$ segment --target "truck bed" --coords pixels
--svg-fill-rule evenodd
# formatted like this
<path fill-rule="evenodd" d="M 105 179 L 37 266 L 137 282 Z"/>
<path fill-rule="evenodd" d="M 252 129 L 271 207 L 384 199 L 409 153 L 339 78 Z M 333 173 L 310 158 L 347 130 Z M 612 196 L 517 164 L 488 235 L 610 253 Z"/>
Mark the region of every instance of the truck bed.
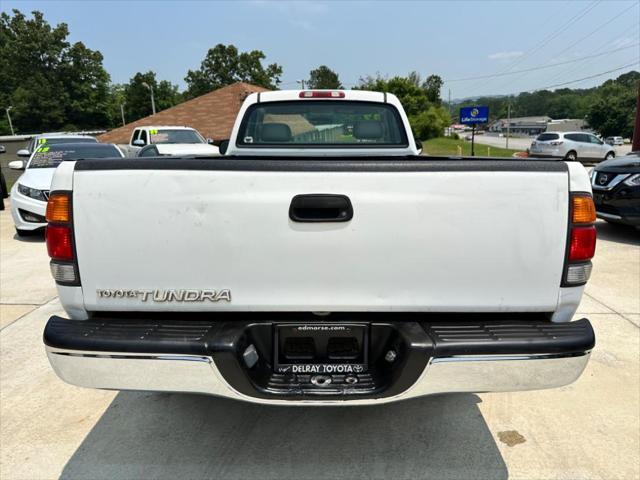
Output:
<path fill-rule="evenodd" d="M 228 157 L 219 159 L 172 158 L 77 162 L 73 178 L 74 227 L 84 306 L 87 311 L 292 311 L 519 312 L 553 312 L 557 308 L 565 253 L 569 206 L 569 171 L 565 162 L 492 159 L 456 159 L 417 157 L 338 158 L 308 157 L 298 158 Z M 295 195 L 327 194 L 347 196 L 353 206 L 353 218 L 347 222 L 295 222 L 288 213 Z M 178 299 L 186 291 L 229 291 L 229 299 L 187 301 Z"/>

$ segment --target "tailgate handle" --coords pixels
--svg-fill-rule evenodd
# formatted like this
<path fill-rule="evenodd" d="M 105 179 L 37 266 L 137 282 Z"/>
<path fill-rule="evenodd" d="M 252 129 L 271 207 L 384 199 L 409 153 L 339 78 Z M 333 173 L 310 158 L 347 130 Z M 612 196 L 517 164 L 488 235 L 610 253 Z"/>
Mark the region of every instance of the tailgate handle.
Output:
<path fill-rule="evenodd" d="M 304 194 L 294 196 L 291 202 L 289 210 L 289 215 L 290 219 L 296 222 L 345 222 L 351 220 L 353 216 L 353 208 L 350 200 L 346 195 L 328 194 Z"/>

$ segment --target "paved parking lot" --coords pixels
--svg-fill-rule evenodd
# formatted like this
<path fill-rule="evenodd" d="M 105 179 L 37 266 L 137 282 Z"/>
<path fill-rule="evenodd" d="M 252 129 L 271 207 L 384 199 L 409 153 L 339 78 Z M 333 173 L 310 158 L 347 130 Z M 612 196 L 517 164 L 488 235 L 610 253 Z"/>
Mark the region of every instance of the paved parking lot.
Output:
<path fill-rule="evenodd" d="M 272 479 L 331 478 L 638 479 L 640 470 L 640 235 L 632 230 L 598 222 L 599 239 L 594 272 L 577 317 L 589 316 L 596 330 L 597 344 L 585 373 L 575 384 L 555 390 L 498 394 L 466 394 L 433 396 L 384 406 L 357 408 L 288 408 L 259 406 L 198 395 L 97 391 L 70 386 L 57 379 L 48 364 L 41 341 L 42 330 L 50 314 L 63 314 L 49 272 L 43 239 L 16 240 L 8 211 L 0 212 L 0 479 L 14 479 L 249 478 Z"/>

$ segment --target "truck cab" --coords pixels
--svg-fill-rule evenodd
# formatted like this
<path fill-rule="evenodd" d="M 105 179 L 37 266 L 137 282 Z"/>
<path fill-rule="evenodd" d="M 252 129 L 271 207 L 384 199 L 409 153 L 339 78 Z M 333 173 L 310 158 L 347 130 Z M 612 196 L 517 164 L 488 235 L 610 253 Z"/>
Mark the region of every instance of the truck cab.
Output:
<path fill-rule="evenodd" d="M 138 149 L 150 144 L 201 144 L 212 143 L 207 140 L 196 130 L 190 127 L 182 126 L 144 126 L 135 128 L 132 133 L 129 143 L 129 147 L 133 149 Z"/>

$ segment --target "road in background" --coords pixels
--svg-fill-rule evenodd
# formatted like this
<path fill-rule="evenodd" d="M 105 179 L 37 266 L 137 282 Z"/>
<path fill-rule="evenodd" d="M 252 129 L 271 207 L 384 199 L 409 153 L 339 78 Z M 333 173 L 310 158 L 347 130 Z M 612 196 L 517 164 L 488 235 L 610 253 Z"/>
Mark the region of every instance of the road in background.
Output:
<path fill-rule="evenodd" d="M 482 394 L 454 394 L 425 397 L 387 405 L 363 407 L 269 407 L 198 395 L 103 391 L 78 388 L 61 382 L 50 368 L 42 342 L 43 327 L 51 314 L 65 315 L 55 295 L 43 239 L 27 242 L 15 238 L 8 210 L 0 213 L 0 253 L 2 317 L 0 336 L 0 479 L 99 478 L 120 479 L 141 478 L 196 478 L 281 479 L 354 478 L 520 479 L 595 478 L 637 479 L 640 475 L 640 329 L 640 237 L 636 231 L 597 221 L 599 238 L 593 273 L 576 318 L 588 317 L 594 325 L 597 341 L 589 365 L 576 384 L 548 391 Z M 19 304 L 28 312 L 11 310 Z"/>
<path fill-rule="evenodd" d="M 506 143 L 506 138 L 493 135 L 488 135 L 484 134 L 482 135 L 476 135 L 475 140 L 476 144 L 480 144 L 500 147 L 505 149 Z M 509 149 L 516 149 L 524 151 L 530 147 L 531 143 L 534 139 L 529 137 L 525 138 L 517 137 L 511 137 L 509 140 Z M 624 145 L 615 147 L 616 156 L 625 155 L 631 151 L 631 144 L 626 144 Z M 467 133 L 460 134 L 461 138 L 466 137 Z"/>

